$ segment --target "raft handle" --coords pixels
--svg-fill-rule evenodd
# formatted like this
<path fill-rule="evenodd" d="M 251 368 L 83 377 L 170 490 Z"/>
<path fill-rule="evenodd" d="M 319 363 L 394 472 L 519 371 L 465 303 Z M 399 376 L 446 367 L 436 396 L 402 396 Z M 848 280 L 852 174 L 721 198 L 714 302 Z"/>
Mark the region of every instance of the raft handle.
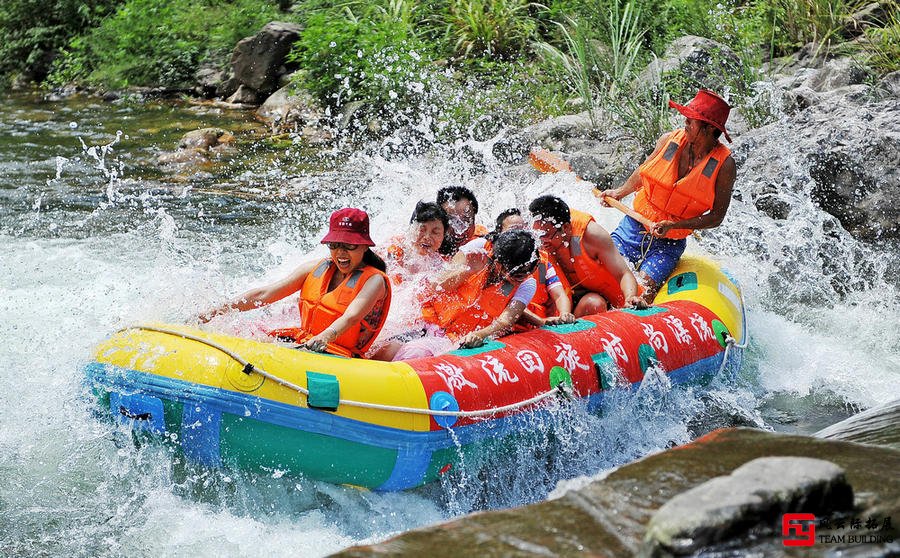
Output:
<path fill-rule="evenodd" d="M 124 405 L 120 405 L 118 410 L 121 415 L 129 419 L 143 421 L 147 421 L 152 420 L 153 416 L 151 412 L 141 413 L 133 413 L 128 410 Z"/>
<path fill-rule="evenodd" d="M 572 400 L 573 393 L 570 384 L 564 380 L 558 383 L 554 388 L 558 393 L 561 398 L 567 400 Z"/>

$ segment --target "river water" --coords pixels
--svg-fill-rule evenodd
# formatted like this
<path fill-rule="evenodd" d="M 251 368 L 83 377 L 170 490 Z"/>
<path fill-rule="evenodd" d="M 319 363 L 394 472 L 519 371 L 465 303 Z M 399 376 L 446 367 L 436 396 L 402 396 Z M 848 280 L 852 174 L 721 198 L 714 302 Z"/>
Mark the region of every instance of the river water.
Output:
<path fill-rule="evenodd" d="M 402 231 L 417 199 L 430 199 L 441 185 L 463 182 L 477 192 L 485 225 L 498 211 L 551 191 L 575 206 L 590 209 L 608 229 L 620 219 L 611 209 L 598 209 L 589 191 L 570 176 L 539 176 L 507 169 L 492 158 L 490 141 L 437 145 L 415 156 L 400 156 L 402 142 L 393 138 L 353 155 L 250 140 L 262 131 L 248 114 L 199 105 L 75 99 L 43 104 L 37 96 L 23 94 L 6 98 L 0 110 L 0 372 L 0 556 L 318 556 L 476 510 L 514 506 L 543 499 L 554 489 L 725 425 L 747 425 L 788 432 L 811 433 L 862 409 L 896 398 L 900 367 L 900 304 L 896 245 L 866 246 L 855 241 L 806 198 L 797 197 L 789 220 L 776 222 L 755 210 L 739 184 L 725 224 L 688 247 L 718 259 L 744 286 L 751 342 L 739 375 L 716 379 L 710 386 L 670 386 L 663 378 L 645 384 L 636 394 L 612 393 L 600 415 L 589 415 L 577 405 L 559 409 L 510 455 L 471 464 L 439 484 L 402 494 L 379 494 L 273 474 L 245 475 L 196 469 L 173 462 L 164 447 L 133 445 L 128 434 L 94 416 L 82 383 L 82 367 L 90 360 L 92 346 L 119 327 L 146 321 L 178 322 L 253 285 L 278 278 L 323 248 L 318 244 L 331 210 L 349 203 L 369 210 L 376 243 Z M 199 170 L 161 169 L 155 162 L 160 151 L 174 149 L 184 131 L 217 125 L 236 132 L 239 151 Z M 290 313 L 284 307 L 233 318 L 229 328 L 251 327 L 254 320 L 277 320 Z M 483 156 L 477 166 L 458 156 L 461 149 Z"/>

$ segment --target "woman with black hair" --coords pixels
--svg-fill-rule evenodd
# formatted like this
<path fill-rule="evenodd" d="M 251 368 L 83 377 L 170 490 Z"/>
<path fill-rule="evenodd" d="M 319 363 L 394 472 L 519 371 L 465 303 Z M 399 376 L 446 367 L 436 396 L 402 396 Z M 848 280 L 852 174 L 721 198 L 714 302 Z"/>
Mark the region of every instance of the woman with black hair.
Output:
<path fill-rule="evenodd" d="M 391 279 L 396 286 L 412 276 L 427 273 L 436 273 L 446 263 L 447 258 L 438 252 L 444 241 L 446 232 L 449 228 L 449 219 L 447 214 L 436 202 L 418 202 L 410 219 L 410 226 L 406 233 L 392 238 L 387 249 L 386 258 Z"/>

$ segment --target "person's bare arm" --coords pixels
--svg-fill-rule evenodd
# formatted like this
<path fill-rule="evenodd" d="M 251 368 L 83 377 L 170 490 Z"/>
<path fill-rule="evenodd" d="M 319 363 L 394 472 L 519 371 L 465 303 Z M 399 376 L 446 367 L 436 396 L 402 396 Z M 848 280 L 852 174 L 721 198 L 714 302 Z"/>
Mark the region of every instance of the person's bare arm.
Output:
<path fill-rule="evenodd" d="M 725 160 L 717 178 L 713 206 L 710 211 L 702 215 L 689 219 L 677 221 L 668 220 L 657 222 L 650 232 L 655 236 L 660 237 L 665 235 L 671 229 L 707 229 L 719 226 L 724 219 L 730 204 L 734 183 L 736 179 L 736 165 L 734 159 L 730 156 Z"/>
<path fill-rule="evenodd" d="M 550 325 L 574 323 L 576 319 L 572 311 L 572 301 L 569 295 L 560 283 L 548 289 L 548 296 L 553 303 L 557 311 L 557 316 L 549 317 L 545 320 L 545 325 Z"/>
<path fill-rule="evenodd" d="M 606 268 L 615 279 L 619 281 L 620 286 L 625 298 L 625 307 L 643 307 L 647 305 L 638 294 L 637 281 L 627 264 L 616 248 L 610 236 L 602 226 L 592 221 L 587 227 L 583 241 L 584 248 L 588 256 Z"/>
<path fill-rule="evenodd" d="M 614 199 L 619 200 L 638 190 L 641 185 L 639 173 L 639 168 L 636 168 L 630 176 L 618 188 L 608 189 L 601 192 L 599 198 L 601 205 L 608 206 L 603 199 L 607 196 L 611 197 Z M 669 132 L 660 137 L 653 152 L 644 161 L 648 161 L 657 155 L 667 143 L 671 132 Z"/>
<path fill-rule="evenodd" d="M 369 314 L 378 302 L 385 296 L 387 288 L 383 277 L 378 274 L 369 278 L 359 293 L 349 305 L 343 314 L 324 330 L 304 343 L 303 346 L 312 350 L 319 351 L 324 350 L 327 345 L 335 340 L 346 330 L 360 321 Z"/>
<path fill-rule="evenodd" d="M 537 314 L 526 308 L 522 315 L 522 319 L 527 323 L 539 327 L 541 327 L 546 324 L 546 319 L 539 316 Z"/>
<path fill-rule="evenodd" d="M 489 325 L 484 328 L 468 334 L 460 340 L 460 347 L 464 348 L 468 348 L 481 346 L 488 337 L 498 337 L 506 334 L 512 331 L 513 327 L 519 320 L 525 311 L 526 305 L 517 300 L 513 300 L 495 320 Z"/>
<path fill-rule="evenodd" d="M 289 275 L 275 283 L 251 289 L 231 301 L 201 313 L 198 317 L 198 321 L 204 323 L 216 316 L 232 310 L 245 311 L 261 307 L 282 299 L 298 291 L 301 287 L 308 274 L 312 272 L 319 263 L 317 259 L 302 264 Z"/>

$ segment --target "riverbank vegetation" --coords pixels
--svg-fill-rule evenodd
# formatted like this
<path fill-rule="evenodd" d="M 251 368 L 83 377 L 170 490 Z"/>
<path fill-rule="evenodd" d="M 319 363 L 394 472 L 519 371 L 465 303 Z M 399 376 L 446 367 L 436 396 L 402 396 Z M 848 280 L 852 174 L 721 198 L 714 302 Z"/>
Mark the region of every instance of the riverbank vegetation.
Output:
<path fill-rule="evenodd" d="M 354 104 L 375 115 L 472 126 L 488 115 L 500 121 L 535 118 L 600 107 L 645 142 L 667 126 L 665 100 L 672 97 L 685 101 L 698 85 L 671 74 L 649 79 L 638 74 L 676 38 L 692 34 L 717 41 L 731 50 L 709 66 L 720 69 L 719 83 L 753 126 L 768 119 L 763 96 L 750 86 L 763 76 L 763 63 L 812 43 L 818 54 L 850 54 L 875 78 L 900 69 L 900 20 L 895 2 L 847 0 L 723 0 L 715 5 L 697 0 L 469 0 L 281 0 L 277 2 L 262 0 L 6 0 L 0 8 L 0 74 L 5 82 L 35 81 L 51 88 L 74 84 L 101 90 L 142 86 L 189 90 L 199 68 L 227 69 L 234 44 L 273 20 L 296 22 L 304 28 L 288 60 L 298 68 L 293 80 L 335 110 Z"/>

